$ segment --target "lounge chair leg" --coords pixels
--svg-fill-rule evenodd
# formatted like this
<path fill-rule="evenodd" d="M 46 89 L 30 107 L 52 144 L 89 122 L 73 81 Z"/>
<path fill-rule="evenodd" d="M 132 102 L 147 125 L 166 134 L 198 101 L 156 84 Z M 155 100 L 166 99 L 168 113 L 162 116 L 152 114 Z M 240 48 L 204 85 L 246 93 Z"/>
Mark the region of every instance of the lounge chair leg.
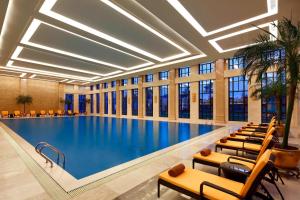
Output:
<path fill-rule="evenodd" d="M 192 167 L 194 170 L 195 166 L 195 163 L 193 159 L 192 163 Z"/>
<path fill-rule="evenodd" d="M 158 188 L 156 189 L 158 189 L 157 193 L 157 197 L 160 198 L 160 180 L 158 180 Z"/>
<path fill-rule="evenodd" d="M 268 199 L 273 200 L 274 200 L 274 199 L 270 193 L 263 184 L 260 184 L 262 188 L 267 195 Z"/>

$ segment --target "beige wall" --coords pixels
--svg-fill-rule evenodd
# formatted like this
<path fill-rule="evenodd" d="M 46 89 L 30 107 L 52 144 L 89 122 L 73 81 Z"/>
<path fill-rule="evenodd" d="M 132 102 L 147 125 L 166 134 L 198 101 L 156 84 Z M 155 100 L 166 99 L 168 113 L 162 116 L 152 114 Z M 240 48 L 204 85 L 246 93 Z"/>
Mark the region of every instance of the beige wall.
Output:
<path fill-rule="evenodd" d="M 58 109 L 60 105 L 59 104 L 59 99 L 64 95 L 63 88 L 59 83 L 55 82 L 45 81 L 39 80 L 23 79 L 11 77 L 0 76 L 1 81 L 0 88 L 0 110 L 7 110 L 12 113 L 15 110 L 19 110 L 23 111 L 23 106 L 16 104 L 16 97 L 21 94 L 28 95 L 32 96 L 33 100 L 32 105 L 26 106 L 26 110 L 28 113 L 29 109 L 35 110 L 38 112 L 43 109 L 45 110 L 54 109 Z"/>

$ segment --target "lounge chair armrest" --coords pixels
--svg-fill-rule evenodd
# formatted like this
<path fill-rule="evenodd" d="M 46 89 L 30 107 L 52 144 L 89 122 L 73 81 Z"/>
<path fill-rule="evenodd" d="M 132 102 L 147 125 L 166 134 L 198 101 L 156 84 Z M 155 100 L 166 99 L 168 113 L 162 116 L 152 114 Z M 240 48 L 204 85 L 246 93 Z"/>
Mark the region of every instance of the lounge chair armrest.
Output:
<path fill-rule="evenodd" d="M 231 162 L 229 161 L 233 159 L 234 160 L 238 160 L 250 163 L 255 164 L 256 164 L 256 162 L 251 160 L 239 157 L 232 156 L 228 157 L 227 162 Z"/>
<path fill-rule="evenodd" d="M 204 195 L 204 190 L 203 192 L 204 186 L 207 186 L 223 192 L 238 198 L 241 199 L 243 198 L 238 194 L 232 191 L 227 189 L 214 184 L 207 181 L 205 181 L 201 183 L 200 186 L 200 197 L 203 197 Z"/>

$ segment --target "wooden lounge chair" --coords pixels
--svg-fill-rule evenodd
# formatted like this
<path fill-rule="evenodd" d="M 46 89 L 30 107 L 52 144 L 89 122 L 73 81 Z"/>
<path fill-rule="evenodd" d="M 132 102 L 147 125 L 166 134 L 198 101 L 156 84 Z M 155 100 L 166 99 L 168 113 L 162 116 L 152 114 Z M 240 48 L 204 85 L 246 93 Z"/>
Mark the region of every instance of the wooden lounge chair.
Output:
<path fill-rule="evenodd" d="M 265 132 L 258 132 L 254 131 L 247 129 L 249 130 L 244 130 L 238 131 L 240 130 L 233 132 L 237 135 L 248 136 L 254 137 L 258 137 L 265 138 L 266 133 L 270 131 L 272 127 L 273 128 L 275 124 L 275 122 L 273 122 L 271 123 L 270 124 L 267 131 Z"/>
<path fill-rule="evenodd" d="M 199 153 L 194 154 L 193 156 L 192 165 L 194 169 L 195 163 L 197 163 L 207 165 L 214 167 L 219 167 L 221 163 L 226 162 L 230 161 L 228 160 L 232 160 L 235 162 L 246 165 L 248 167 L 251 169 L 253 168 L 255 164 L 260 158 L 265 151 L 273 146 L 272 138 L 274 137 L 270 136 L 262 146 L 257 157 L 256 156 L 256 160 L 246 158 L 237 156 L 233 156 L 231 155 L 218 152 L 212 152 L 208 155 L 207 156 L 203 156 Z"/>
<path fill-rule="evenodd" d="M 35 117 L 36 115 L 36 111 L 34 110 L 30 110 L 30 115 L 31 117 Z"/>
<path fill-rule="evenodd" d="M 8 118 L 9 116 L 9 112 L 7 111 L 1 111 L 1 114 L 2 118 Z"/>
<path fill-rule="evenodd" d="M 47 116 L 46 115 L 46 111 L 45 110 L 41 110 L 40 112 L 40 116 L 43 117 Z"/>
<path fill-rule="evenodd" d="M 272 121 L 276 121 L 276 117 L 274 116 L 273 116 L 270 121 L 269 123 L 260 124 L 256 124 L 252 123 L 251 122 L 246 125 L 245 127 L 252 128 L 261 128 L 259 127 L 267 128 Z"/>
<path fill-rule="evenodd" d="M 57 109 L 57 114 L 58 116 L 62 116 L 63 114 L 63 112 L 59 109 L 58 111 Z"/>
<path fill-rule="evenodd" d="M 70 110 L 68 110 L 67 113 L 69 116 L 74 115 L 72 111 Z"/>
<path fill-rule="evenodd" d="M 14 117 L 18 118 L 21 117 L 21 112 L 19 110 L 15 110 L 17 111 L 14 111 Z"/>
<path fill-rule="evenodd" d="M 273 167 L 273 163 L 270 161 L 271 151 L 266 151 L 261 157 L 251 172 L 247 179 L 245 183 L 238 182 L 222 177 L 197 170 L 188 168 L 184 170 L 184 172 L 176 177 L 172 177 L 168 174 L 168 170 L 164 172 L 159 175 L 158 184 L 158 197 L 160 197 L 160 185 L 163 185 L 184 194 L 197 199 L 207 199 L 222 200 L 251 199 L 255 195 L 264 195 L 258 192 L 258 186 L 264 187 L 261 183 L 262 180 L 270 171 Z"/>
<path fill-rule="evenodd" d="M 275 128 L 272 128 L 270 132 L 268 133 L 269 135 L 263 140 L 262 144 L 258 144 L 245 141 L 243 142 L 237 141 L 233 141 L 227 140 L 227 142 L 225 143 L 221 143 L 221 141 L 217 141 L 216 143 L 215 150 L 216 151 L 219 149 L 227 149 L 236 150 L 237 155 L 238 153 L 238 151 L 242 151 L 243 153 L 245 152 L 258 154 L 265 142 L 267 142 L 268 138 L 271 137 L 273 138 L 272 134 L 275 130 Z"/>
<path fill-rule="evenodd" d="M 49 110 L 48 112 L 49 116 L 54 116 L 54 111 L 53 110 Z"/>
<path fill-rule="evenodd" d="M 242 127 L 242 131 L 258 132 L 262 132 L 262 133 L 266 132 L 275 125 L 276 125 L 276 121 L 275 119 L 271 121 L 267 127 Z"/>

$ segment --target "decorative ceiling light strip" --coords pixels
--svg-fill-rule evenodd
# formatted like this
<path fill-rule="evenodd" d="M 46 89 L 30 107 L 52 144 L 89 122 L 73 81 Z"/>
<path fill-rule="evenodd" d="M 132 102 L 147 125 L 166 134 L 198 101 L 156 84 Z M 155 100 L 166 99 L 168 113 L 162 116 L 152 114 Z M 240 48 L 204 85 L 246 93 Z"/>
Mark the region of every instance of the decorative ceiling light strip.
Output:
<path fill-rule="evenodd" d="M 38 75 L 34 74 L 32 75 L 28 78 L 32 79 L 36 77 Z"/>
<path fill-rule="evenodd" d="M 218 33 L 227 30 L 246 24 L 252 22 L 268 17 L 274 15 L 278 13 L 278 0 L 267 0 L 267 9 L 268 9 L 267 13 L 266 13 L 252 17 L 248 19 L 234 23 L 230 25 L 211 31 L 207 32 L 199 23 L 186 9 L 179 1 L 180 0 L 167 0 L 170 5 L 188 22 L 193 26 L 195 30 L 196 30 L 204 37 Z"/>
<path fill-rule="evenodd" d="M 98 44 L 115 50 L 116 51 L 118 51 L 135 58 L 146 61 L 147 62 L 136 66 L 132 66 L 134 69 L 137 68 L 148 66 L 153 64 L 154 63 L 144 59 L 128 53 L 103 44 L 85 37 L 72 32 L 66 30 L 55 26 L 37 19 L 33 19 L 33 20 L 26 32 L 21 40 L 21 43 L 27 45 L 53 52 L 60 54 L 69 56 L 74 58 L 78 58 L 87 61 L 103 65 L 112 67 L 126 71 L 130 70 L 130 67 L 122 67 L 122 66 L 107 62 L 92 58 L 73 53 L 66 51 L 54 48 L 48 46 L 35 43 L 31 42 L 30 41 L 31 38 L 41 24 L 44 24 L 54 28 L 87 40 Z"/>
<path fill-rule="evenodd" d="M 14 53 L 12 57 L 10 58 L 13 60 L 25 62 L 35 64 L 41 65 L 45 66 L 50 67 L 67 70 L 72 71 L 89 74 L 99 76 L 107 76 L 116 74 L 121 72 L 123 71 L 119 70 L 112 72 L 104 74 L 100 73 L 93 72 L 91 71 L 78 69 L 70 67 L 63 66 L 50 63 L 33 60 L 29 59 L 21 58 L 18 57 L 18 54 Z M 20 52 L 18 53 L 22 52 L 18 50 L 22 49 L 21 50 L 24 48 L 19 46 L 18 45 L 15 52 Z M 10 62 L 12 62 L 11 60 Z"/>
<path fill-rule="evenodd" d="M 30 68 L 18 66 L 11 65 L 7 65 L 7 67 L 0 67 L 0 69 L 4 69 L 18 71 L 30 73 L 40 74 L 44 75 L 60 77 L 65 78 L 69 78 L 78 80 L 89 81 L 91 80 L 91 78 L 81 77 L 82 76 L 77 76 L 66 74 L 54 72 L 51 72 L 42 70 L 38 70 Z"/>
<path fill-rule="evenodd" d="M 158 64 L 153 66 L 141 69 L 128 72 L 126 72 L 116 75 L 105 78 L 97 79 L 99 80 L 94 80 L 93 82 L 101 81 L 105 80 L 122 76 L 144 71 L 158 68 L 169 65 L 176 64 L 182 62 L 190 61 L 193 60 L 201 58 L 206 57 L 205 53 L 204 55 L 200 54 L 201 55 L 196 55 L 189 57 L 173 61 L 165 63 Z"/>
<path fill-rule="evenodd" d="M 70 79 L 65 79 L 61 81 L 58 82 L 65 82 L 69 80 Z"/>
<path fill-rule="evenodd" d="M 65 82 L 67 83 L 72 83 L 76 81 L 74 80 L 70 80 L 70 81 Z"/>
<path fill-rule="evenodd" d="M 258 43 L 247 44 L 249 45 L 244 45 L 232 48 L 226 49 L 225 50 L 216 42 L 218 41 L 232 37 L 249 32 L 256 30 L 259 28 L 263 28 L 268 27 L 270 32 L 276 37 L 277 35 L 277 30 L 278 29 L 274 28 L 273 23 L 277 24 L 277 21 L 273 22 L 271 22 L 259 25 L 258 27 L 253 27 L 239 31 L 228 34 L 220 37 L 209 40 L 209 42 L 219 53 L 223 53 L 226 52 L 240 49 L 257 44 Z M 273 35 L 272 37 L 271 35 L 270 40 L 274 40 Z"/>
<path fill-rule="evenodd" d="M 22 78 L 27 75 L 27 73 L 23 73 L 18 77 Z"/>
<path fill-rule="evenodd" d="M 2 44 L 3 38 L 5 33 L 6 33 L 8 26 L 8 21 L 10 20 L 11 16 L 11 11 L 13 6 L 12 5 L 12 1 L 10 0 L 8 0 L 7 5 L 7 6 L 4 17 L 2 27 L 0 27 L 1 28 L 0 37 L 0 44 Z"/>
<path fill-rule="evenodd" d="M 162 58 L 144 50 L 137 47 L 133 45 L 109 35 L 102 32 L 86 25 L 74 20 L 67 17 L 59 14 L 51 10 L 57 1 L 58 0 L 45 0 L 39 11 L 41 13 L 48 16 L 65 23 L 70 25 L 74 27 L 89 33 L 106 40 L 116 44 L 140 54 L 161 62 L 168 61 L 172 59 L 183 57 L 191 54 L 185 50 L 183 53 L 176 55 L 171 56 L 166 58 Z M 136 19 L 135 17 L 123 10 L 122 9 L 122 13 L 125 14 L 126 12 L 126 16 L 131 18 L 131 20 Z M 142 23 L 144 28 L 147 26 L 147 25 L 140 21 L 138 23 Z M 169 44 L 173 45 L 175 43 L 173 42 Z M 176 48 L 180 46 L 176 44 Z M 184 49 L 181 46 L 180 49 Z M 133 21 L 136 22 L 137 24 L 137 21 Z M 115 5 L 114 8 L 116 8 Z M 160 36 L 162 36 L 161 33 Z"/>

